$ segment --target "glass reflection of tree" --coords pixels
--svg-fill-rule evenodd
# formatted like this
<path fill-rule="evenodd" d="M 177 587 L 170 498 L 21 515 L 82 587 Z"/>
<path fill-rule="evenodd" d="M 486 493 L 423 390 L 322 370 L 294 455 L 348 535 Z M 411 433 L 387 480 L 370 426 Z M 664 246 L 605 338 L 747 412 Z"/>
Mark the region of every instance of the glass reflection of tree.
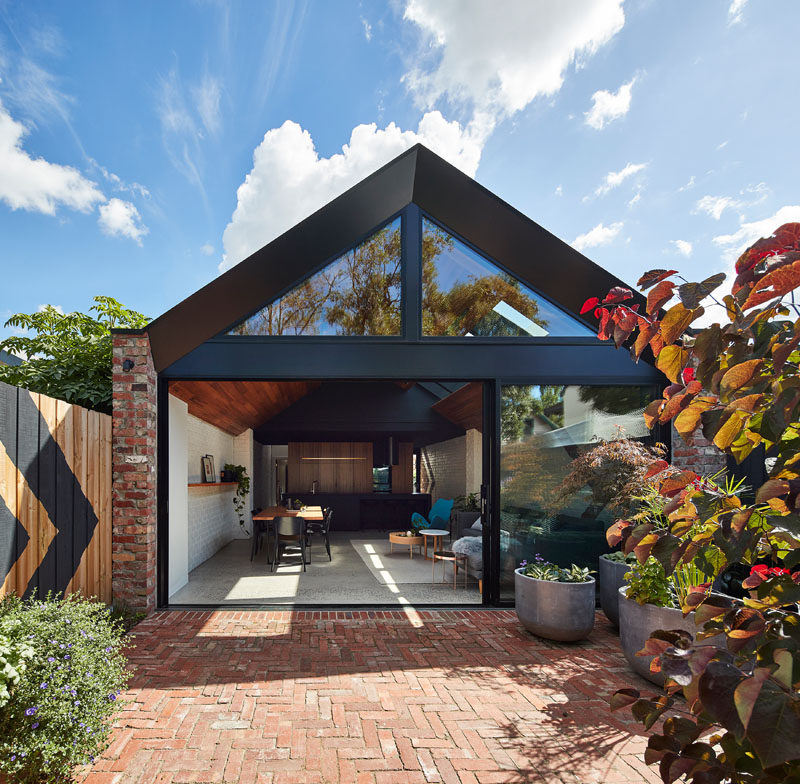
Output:
<path fill-rule="evenodd" d="M 593 409 L 608 414 L 628 414 L 646 407 L 652 398 L 649 388 L 638 386 L 580 386 L 579 391 L 579 399 L 585 403 L 591 403 Z"/>
<path fill-rule="evenodd" d="M 232 330 L 232 334 L 247 335 L 315 335 L 329 333 L 344 335 L 399 335 L 401 331 L 401 258 L 399 225 L 395 222 L 383 229 L 293 290 L 260 311 Z"/>
<path fill-rule="evenodd" d="M 534 433 L 563 427 L 563 400 L 565 385 L 548 385 L 534 386 L 514 385 L 503 387 L 501 407 L 501 435 L 503 443 L 501 464 L 502 506 L 504 510 L 531 510 L 538 517 L 549 512 L 556 497 L 556 491 L 570 463 L 570 456 L 563 447 L 543 448 Z M 518 525 L 526 528 L 534 522 L 525 515 Z M 533 422 L 537 417 L 540 423 Z"/>
<path fill-rule="evenodd" d="M 494 307 L 503 302 L 544 329 L 548 323 L 539 313 L 538 302 L 523 291 L 520 282 L 498 269 L 492 273 L 482 275 L 470 274 L 466 280 L 456 282 L 445 292 L 439 285 L 439 263 L 446 263 L 439 256 L 454 249 L 455 239 L 442 229 L 426 221 L 424 225 L 422 259 L 423 311 L 423 335 L 463 336 L 469 333 L 474 336 L 496 337 L 507 336 L 524 336 L 528 334 L 524 329 L 495 311 Z"/>

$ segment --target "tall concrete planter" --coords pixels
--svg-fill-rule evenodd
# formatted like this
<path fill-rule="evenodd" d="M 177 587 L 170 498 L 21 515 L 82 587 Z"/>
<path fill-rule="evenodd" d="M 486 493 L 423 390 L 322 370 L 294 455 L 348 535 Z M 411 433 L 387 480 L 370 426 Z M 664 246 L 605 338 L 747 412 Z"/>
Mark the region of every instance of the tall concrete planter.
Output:
<path fill-rule="evenodd" d="M 647 680 L 659 686 L 664 684 L 665 679 L 661 672 L 655 673 L 650 671 L 650 666 L 653 656 L 637 656 L 636 653 L 642 649 L 653 632 L 657 630 L 684 630 L 694 637 L 702 628 L 695 625 L 694 613 L 684 617 L 680 609 L 661 607 L 651 604 L 642 605 L 624 596 L 628 586 L 619 589 L 619 624 L 621 645 L 626 659 L 633 670 Z M 725 647 L 725 635 L 719 635 L 702 641 L 699 645 L 714 645 Z"/>
<path fill-rule="evenodd" d="M 576 641 L 586 638 L 592 630 L 594 624 L 595 606 L 595 579 L 591 578 L 581 583 L 560 582 L 541 580 L 526 576 L 521 568 L 515 571 L 515 607 L 519 620 L 527 630 L 543 638 L 558 641 Z"/>
<path fill-rule="evenodd" d="M 615 627 L 619 628 L 619 589 L 625 585 L 624 575 L 630 570 L 630 564 L 624 562 L 614 561 L 601 556 L 598 558 L 599 564 L 598 576 L 600 605 L 607 618 Z"/>

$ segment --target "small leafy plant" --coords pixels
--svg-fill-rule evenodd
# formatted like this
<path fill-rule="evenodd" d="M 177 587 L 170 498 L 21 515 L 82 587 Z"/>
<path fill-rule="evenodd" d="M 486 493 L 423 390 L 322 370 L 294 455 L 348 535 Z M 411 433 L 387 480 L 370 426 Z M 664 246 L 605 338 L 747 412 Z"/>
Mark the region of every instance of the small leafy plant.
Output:
<path fill-rule="evenodd" d="M 536 579 L 557 582 L 570 582 L 575 583 L 588 582 L 593 572 L 587 568 L 582 568 L 572 564 L 568 569 L 560 567 L 544 559 L 537 553 L 534 560 L 531 564 L 526 560 L 522 561 L 520 565 L 524 575 Z"/>
<path fill-rule="evenodd" d="M 27 784 L 68 781 L 75 766 L 90 763 L 107 746 L 114 715 L 119 708 L 118 698 L 128 679 L 121 626 L 111 619 L 109 609 L 104 605 L 71 594 L 66 599 L 22 600 L 12 597 L 0 602 L 0 636 L 16 649 L 25 651 L 23 667 L 11 687 L 8 700 L 0 709 L 0 771 L 11 781 Z"/>
<path fill-rule="evenodd" d="M 617 563 L 622 563 L 633 564 L 638 562 L 634 554 L 632 553 L 626 554 L 621 551 L 615 551 L 610 553 L 602 554 L 601 557 L 609 561 Z"/>
<path fill-rule="evenodd" d="M 475 512 L 480 511 L 480 501 L 478 493 L 470 493 L 470 494 L 458 496 L 454 499 L 454 508 L 460 511 L 469 512 Z"/>

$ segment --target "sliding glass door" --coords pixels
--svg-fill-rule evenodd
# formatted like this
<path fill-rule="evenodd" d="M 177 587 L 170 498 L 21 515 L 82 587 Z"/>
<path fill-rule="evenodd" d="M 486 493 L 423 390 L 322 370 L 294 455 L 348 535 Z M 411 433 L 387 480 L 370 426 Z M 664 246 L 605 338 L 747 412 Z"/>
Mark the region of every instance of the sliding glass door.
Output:
<path fill-rule="evenodd" d="M 650 440 L 651 436 L 644 423 L 642 412 L 652 396 L 652 387 L 500 384 L 499 516 L 499 599 L 509 601 L 514 595 L 513 573 L 523 559 L 531 560 L 538 555 L 563 567 L 573 563 L 597 570 L 597 556 L 608 551 L 604 532 L 613 521 L 613 515 L 588 483 L 572 494 L 563 492 L 562 483 L 576 457 L 598 443 L 623 438 Z"/>

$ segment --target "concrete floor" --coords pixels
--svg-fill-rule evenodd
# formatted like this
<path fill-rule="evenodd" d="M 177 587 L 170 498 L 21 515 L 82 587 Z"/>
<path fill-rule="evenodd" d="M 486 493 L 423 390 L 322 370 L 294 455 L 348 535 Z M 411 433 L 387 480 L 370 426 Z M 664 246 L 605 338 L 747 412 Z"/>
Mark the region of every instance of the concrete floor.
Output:
<path fill-rule="evenodd" d="M 454 591 L 452 582 L 431 584 L 432 563 L 418 556 L 421 582 L 382 585 L 375 578 L 351 545 L 350 539 L 375 538 L 380 533 L 366 531 L 353 533 L 339 532 L 330 534 L 332 561 L 328 559 L 322 540 L 317 536 L 311 548 L 311 562 L 304 573 L 295 550 L 288 549 L 277 570 L 271 573 L 264 547 L 253 561 L 249 560 L 250 540 L 234 540 L 209 559 L 190 572 L 188 583 L 169 598 L 172 604 L 218 605 L 222 604 L 259 605 L 329 605 L 352 604 L 375 605 L 478 604 L 481 600 L 476 581 L 471 577 L 465 590 L 459 574 L 459 587 Z M 391 558 L 402 558 L 405 568 L 408 555 L 397 550 Z M 387 569 L 391 573 L 391 562 L 386 562 Z M 441 571 L 437 568 L 437 579 L 441 579 Z"/>

